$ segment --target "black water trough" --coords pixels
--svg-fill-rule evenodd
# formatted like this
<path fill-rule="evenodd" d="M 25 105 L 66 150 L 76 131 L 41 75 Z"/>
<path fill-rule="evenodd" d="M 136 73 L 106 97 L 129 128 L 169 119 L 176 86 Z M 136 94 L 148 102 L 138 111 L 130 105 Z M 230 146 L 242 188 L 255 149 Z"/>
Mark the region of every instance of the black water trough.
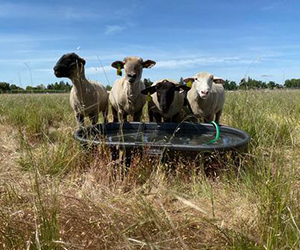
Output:
<path fill-rule="evenodd" d="M 201 153 L 216 151 L 220 151 L 237 150 L 245 152 L 250 139 L 248 134 L 241 130 L 226 126 L 219 126 L 219 135 L 216 139 L 217 128 L 213 124 L 199 123 L 150 123 L 133 122 L 129 123 L 115 123 L 99 124 L 93 127 L 81 128 L 75 132 L 74 136 L 76 140 L 85 145 L 93 145 L 95 146 L 104 144 L 109 147 L 129 150 L 136 149 L 140 149 L 145 153 L 155 155 L 159 155 L 165 152 L 180 152 L 184 154 Z"/>

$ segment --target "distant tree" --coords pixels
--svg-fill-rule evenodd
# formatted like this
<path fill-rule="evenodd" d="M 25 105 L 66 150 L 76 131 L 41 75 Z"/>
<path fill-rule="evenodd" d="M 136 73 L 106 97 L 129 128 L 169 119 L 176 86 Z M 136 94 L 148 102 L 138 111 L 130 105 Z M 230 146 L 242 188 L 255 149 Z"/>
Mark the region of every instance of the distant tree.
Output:
<path fill-rule="evenodd" d="M 2 92 L 6 92 L 10 91 L 10 84 L 5 82 L 0 82 L 0 91 Z"/>
<path fill-rule="evenodd" d="M 13 90 L 24 90 L 22 88 L 14 84 L 12 84 L 11 86 L 10 84 L 10 89 Z"/>
<path fill-rule="evenodd" d="M 186 84 L 184 81 L 183 77 L 182 76 L 179 81 L 179 84 Z"/>
<path fill-rule="evenodd" d="M 62 91 L 69 92 L 71 90 L 72 86 L 67 82 L 65 83 L 64 81 L 60 81 L 58 84 L 58 82 L 52 83 L 47 85 L 47 89 L 50 90 Z"/>
<path fill-rule="evenodd" d="M 246 79 L 244 78 L 243 77 L 240 81 L 238 88 L 241 89 L 246 89 L 247 85 L 246 87 Z"/>
<path fill-rule="evenodd" d="M 146 88 L 151 86 L 153 83 L 149 78 L 148 79 L 144 79 L 144 84 Z"/>
<path fill-rule="evenodd" d="M 238 87 L 235 81 L 225 80 L 225 81 L 224 85 L 223 83 L 224 89 L 229 90 L 237 90 Z"/>
<path fill-rule="evenodd" d="M 265 82 L 258 80 L 253 79 L 249 77 L 248 80 L 248 82 L 247 82 L 251 89 L 255 89 L 259 88 L 257 89 L 267 88 L 267 84 Z"/>
<path fill-rule="evenodd" d="M 300 79 L 289 79 L 285 81 L 284 86 L 284 87 L 289 88 L 300 88 Z"/>
<path fill-rule="evenodd" d="M 13 93 L 20 93 L 24 91 L 24 89 L 14 84 L 11 84 L 10 87 L 10 92 Z"/>
<path fill-rule="evenodd" d="M 267 85 L 267 83 L 262 81 L 257 81 L 259 82 L 258 87 L 259 88 L 263 88 L 264 89 L 268 88 Z"/>
<path fill-rule="evenodd" d="M 279 86 L 278 85 L 278 84 L 273 81 L 269 81 L 267 84 L 267 86 L 269 89 L 273 89 Z"/>
<path fill-rule="evenodd" d="M 243 78 L 240 83 L 239 88 L 242 89 L 262 89 L 267 88 L 267 84 L 265 82 L 248 77 L 248 79 L 247 80 Z"/>
<path fill-rule="evenodd" d="M 45 85 L 41 84 L 39 85 L 38 85 L 34 88 L 40 90 L 45 90 L 46 89 Z"/>
<path fill-rule="evenodd" d="M 67 81 L 65 87 L 65 88 L 67 92 L 71 92 L 70 91 L 72 87 Z"/>
<path fill-rule="evenodd" d="M 53 90 L 54 88 L 53 84 L 48 84 L 47 87 L 48 90 Z"/>
<path fill-rule="evenodd" d="M 105 85 L 107 86 L 105 87 L 107 91 L 110 91 L 112 88 L 113 87 L 109 85 Z"/>

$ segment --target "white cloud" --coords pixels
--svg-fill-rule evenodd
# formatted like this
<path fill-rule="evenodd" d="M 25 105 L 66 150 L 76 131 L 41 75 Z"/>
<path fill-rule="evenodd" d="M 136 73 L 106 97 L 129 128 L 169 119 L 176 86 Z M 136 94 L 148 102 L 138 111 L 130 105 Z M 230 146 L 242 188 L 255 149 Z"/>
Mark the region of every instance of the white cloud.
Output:
<path fill-rule="evenodd" d="M 254 60 L 250 60 L 242 59 L 238 57 L 209 57 L 205 58 L 201 58 L 185 59 L 174 60 L 158 61 L 155 67 L 158 68 L 166 68 L 168 69 L 184 67 L 187 68 L 192 68 L 198 65 L 202 65 L 200 66 L 206 65 L 225 64 L 229 65 L 248 64 L 252 63 L 253 61 Z"/>
<path fill-rule="evenodd" d="M 110 66 L 105 66 L 103 67 L 90 67 L 86 68 L 85 72 L 90 75 L 93 75 L 105 72 L 110 72 L 114 70 L 116 70 Z"/>
<path fill-rule="evenodd" d="M 114 25 L 109 25 L 107 26 L 106 27 L 105 34 L 108 35 L 114 35 L 120 33 L 128 28 L 124 26 Z"/>
<path fill-rule="evenodd" d="M 41 72 L 49 74 L 54 74 L 54 73 L 53 69 L 45 68 L 39 68 L 41 69 L 36 69 L 33 71 Z"/>
<path fill-rule="evenodd" d="M 27 62 L 27 64 L 38 65 L 36 64 L 50 63 L 54 63 L 59 59 L 57 58 L 39 58 L 35 58 L 31 57 L 33 58 L 23 58 L 5 59 L 0 59 L 0 65 L 15 65 L 24 66 Z"/>
<path fill-rule="evenodd" d="M 64 40 L 71 40 L 75 38 L 73 36 L 63 35 L 56 36 L 50 35 L 41 34 L 39 35 L 16 34 L 10 34 L 0 33 L 0 44 L 8 44 L 17 43 L 15 44 L 22 43 L 41 42 L 61 41 Z"/>
<path fill-rule="evenodd" d="M 34 3 L 36 4 L 28 3 L 0 3 L 0 18 L 14 18 L 18 19 L 23 18 L 38 19 L 38 20 L 47 18 L 51 18 L 54 20 L 60 19 L 61 20 L 81 20 L 92 19 L 90 20 L 96 19 L 103 18 L 103 15 L 98 15 L 100 13 L 87 8 L 76 8 L 65 5 L 58 6 L 49 4 L 45 2 L 43 3 Z"/>
<path fill-rule="evenodd" d="M 275 2 L 269 5 L 264 6 L 260 9 L 263 11 L 269 11 L 274 9 L 278 7 L 281 3 L 282 2 Z"/>

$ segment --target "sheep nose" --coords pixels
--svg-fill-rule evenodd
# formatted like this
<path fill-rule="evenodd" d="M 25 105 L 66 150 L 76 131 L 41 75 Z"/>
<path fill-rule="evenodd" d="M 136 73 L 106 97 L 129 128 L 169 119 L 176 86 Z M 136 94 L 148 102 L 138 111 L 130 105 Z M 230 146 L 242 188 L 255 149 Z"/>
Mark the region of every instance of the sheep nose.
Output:
<path fill-rule="evenodd" d="M 53 69 L 55 72 L 57 70 L 57 66 L 56 65 Z"/>
<path fill-rule="evenodd" d="M 128 82 L 129 80 L 129 83 L 134 83 L 135 82 L 135 78 L 129 78 Z"/>
<path fill-rule="evenodd" d="M 166 110 L 167 112 L 167 106 L 164 104 L 161 105 L 161 110 L 165 112 Z"/>
<path fill-rule="evenodd" d="M 208 95 L 208 91 L 201 91 L 201 94 L 206 95 L 204 96 Z"/>
<path fill-rule="evenodd" d="M 135 78 L 136 77 L 136 73 L 131 73 L 127 75 L 129 76 L 127 77 L 131 78 Z"/>

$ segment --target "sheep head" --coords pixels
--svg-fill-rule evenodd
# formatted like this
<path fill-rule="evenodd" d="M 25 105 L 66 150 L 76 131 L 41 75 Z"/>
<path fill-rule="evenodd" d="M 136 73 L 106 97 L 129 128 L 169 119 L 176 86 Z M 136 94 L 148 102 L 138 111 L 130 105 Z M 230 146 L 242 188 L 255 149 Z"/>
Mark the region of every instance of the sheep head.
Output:
<path fill-rule="evenodd" d="M 124 69 L 125 71 L 125 80 L 127 80 L 131 84 L 140 80 L 142 75 L 143 68 L 149 68 L 153 67 L 156 63 L 155 61 L 149 60 L 143 61 L 143 59 L 138 57 L 127 57 L 122 61 L 117 61 L 113 62 L 111 66 L 117 69 L 119 73 L 120 69 Z"/>
<path fill-rule="evenodd" d="M 207 72 L 200 72 L 193 77 L 184 79 L 184 82 L 188 83 L 192 83 L 193 87 L 201 98 L 203 99 L 207 99 L 211 92 L 212 87 L 213 83 L 221 84 L 224 83 L 224 80 L 211 74 Z"/>
<path fill-rule="evenodd" d="M 68 54 L 64 54 L 57 62 L 54 68 L 54 73 L 56 77 L 66 77 L 70 78 L 74 77 L 84 69 L 85 61 L 85 60 L 74 53 L 66 53 Z"/>
<path fill-rule="evenodd" d="M 170 107 L 173 102 L 174 98 L 175 92 L 176 91 L 184 90 L 187 91 L 191 88 L 185 85 L 179 85 L 172 82 L 166 79 L 159 81 L 156 85 L 149 87 L 141 91 L 142 94 L 147 95 L 148 93 L 152 94 L 157 93 L 157 98 L 159 105 L 158 109 L 163 113 L 168 113 Z"/>

